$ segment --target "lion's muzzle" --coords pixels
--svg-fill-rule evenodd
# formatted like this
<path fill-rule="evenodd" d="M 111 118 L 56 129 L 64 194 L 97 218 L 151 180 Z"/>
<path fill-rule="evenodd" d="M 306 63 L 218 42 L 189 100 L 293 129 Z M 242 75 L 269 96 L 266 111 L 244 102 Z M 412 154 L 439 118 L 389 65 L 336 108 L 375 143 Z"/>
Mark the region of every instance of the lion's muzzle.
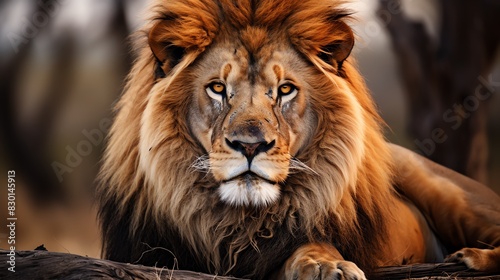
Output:
<path fill-rule="evenodd" d="M 243 114 L 236 114 L 235 118 L 228 121 L 223 129 L 222 140 L 218 141 L 221 153 L 210 153 L 211 166 L 213 175 L 221 181 L 219 189 L 221 200 L 235 206 L 243 205 L 264 206 L 276 201 L 280 195 L 280 188 L 278 182 L 282 181 L 288 174 L 289 157 L 285 156 L 279 152 L 280 139 L 276 133 L 272 123 L 255 117 Z"/>

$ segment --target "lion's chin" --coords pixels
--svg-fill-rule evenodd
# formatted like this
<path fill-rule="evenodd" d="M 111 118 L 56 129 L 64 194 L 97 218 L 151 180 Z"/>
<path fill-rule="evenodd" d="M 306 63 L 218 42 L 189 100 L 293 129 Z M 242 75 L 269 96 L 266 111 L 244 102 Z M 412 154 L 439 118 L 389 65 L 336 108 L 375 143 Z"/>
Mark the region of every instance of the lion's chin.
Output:
<path fill-rule="evenodd" d="M 277 201 L 280 195 L 280 189 L 278 184 L 270 182 L 253 175 L 246 174 L 233 179 L 229 181 L 222 182 L 218 190 L 221 201 L 222 201 L 232 206 L 249 206 L 262 207 L 270 205 Z"/>

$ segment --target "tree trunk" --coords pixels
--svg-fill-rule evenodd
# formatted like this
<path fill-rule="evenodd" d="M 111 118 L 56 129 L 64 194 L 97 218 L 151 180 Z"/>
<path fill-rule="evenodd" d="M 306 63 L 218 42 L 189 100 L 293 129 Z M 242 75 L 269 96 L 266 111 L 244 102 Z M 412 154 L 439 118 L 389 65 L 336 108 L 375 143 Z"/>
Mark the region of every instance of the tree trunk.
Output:
<path fill-rule="evenodd" d="M 420 152 L 434 161 L 457 171 L 483 183 L 487 183 L 487 166 L 488 154 L 487 131 L 487 115 L 488 103 L 494 92 L 488 81 L 488 76 L 491 70 L 500 40 L 500 34 L 497 29 L 500 10 L 500 2 L 492 0 L 439 0 L 441 26 L 437 40 L 432 39 L 421 22 L 412 21 L 402 13 L 400 0 L 380 0 L 379 14 L 388 29 L 396 56 L 399 62 L 400 70 L 407 96 L 409 115 L 408 130 L 417 148 Z"/>

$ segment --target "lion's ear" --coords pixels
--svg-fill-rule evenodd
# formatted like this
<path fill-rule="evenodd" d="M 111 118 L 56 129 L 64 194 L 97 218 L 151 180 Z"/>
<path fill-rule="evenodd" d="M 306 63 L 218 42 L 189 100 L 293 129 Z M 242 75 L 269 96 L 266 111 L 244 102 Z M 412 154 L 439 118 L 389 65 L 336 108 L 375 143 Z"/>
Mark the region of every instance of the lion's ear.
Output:
<path fill-rule="evenodd" d="M 169 32 L 170 32 L 169 28 L 170 22 L 164 20 L 155 24 L 149 33 L 148 40 L 149 45 L 153 54 L 158 62 L 161 69 L 157 69 L 157 71 L 163 71 L 163 74 L 167 73 L 181 61 L 185 53 L 185 49 L 183 47 L 175 45 L 173 38 L 169 38 Z"/>
<path fill-rule="evenodd" d="M 167 74 L 189 54 L 198 54 L 204 51 L 207 46 L 211 43 L 215 34 L 216 26 L 208 24 L 204 26 L 199 22 L 192 20 L 187 23 L 183 18 L 173 15 L 168 15 L 163 19 L 155 23 L 149 32 L 148 37 L 148 42 L 152 52 L 160 65 L 162 71 Z"/>
<path fill-rule="evenodd" d="M 334 35 L 331 42 L 321 48 L 319 56 L 323 61 L 333 66 L 338 70 L 340 70 L 344 61 L 348 58 L 354 46 L 355 40 L 354 34 L 352 30 L 345 22 L 341 21 L 336 21 L 334 25 Z"/>

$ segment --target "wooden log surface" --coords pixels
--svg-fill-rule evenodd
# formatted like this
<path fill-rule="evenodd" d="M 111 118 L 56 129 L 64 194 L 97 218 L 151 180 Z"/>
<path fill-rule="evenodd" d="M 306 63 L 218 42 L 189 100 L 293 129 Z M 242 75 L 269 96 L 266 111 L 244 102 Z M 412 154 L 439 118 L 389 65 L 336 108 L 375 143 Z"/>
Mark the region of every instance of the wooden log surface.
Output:
<path fill-rule="evenodd" d="M 9 251 L 0 250 L 0 279 L 97 279 L 149 279 L 192 280 L 196 279 L 205 280 L 237 280 L 237 278 L 226 277 L 204 274 L 195 272 L 155 267 L 148 267 L 140 265 L 121 263 L 105 260 L 91 258 L 77 255 L 44 251 L 16 251 L 15 258 L 15 272 L 8 271 L 10 261 Z M 392 267 L 381 267 L 368 276 L 368 279 L 385 279 L 389 280 L 402 279 L 436 279 L 440 280 L 449 279 L 459 280 L 472 279 L 478 280 L 491 279 L 500 279 L 500 275 L 489 275 L 484 273 L 468 270 L 463 264 L 441 263 L 435 264 L 420 264 Z"/>
<path fill-rule="evenodd" d="M 0 250 L 0 279 L 31 279 L 36 280 L 51 279 L 77 280 L 84 279 L 122 279 L 126 280 L 131 279 L 192 280 L 196 279 L 205 280 L 230 280 L 235 278 L 210 275 L 195 272 L 178 270 L 173 270 L 157 267 L 148 267 L 140 265 L 115 262 L 106 260 L 97 259 L 70 254 L 44 251 L 16 251 L 15 262 L 15 272 L 8 271 L 10 265 L 7 261 L 11 258 L 8 256 L 9 251 Z"/>

